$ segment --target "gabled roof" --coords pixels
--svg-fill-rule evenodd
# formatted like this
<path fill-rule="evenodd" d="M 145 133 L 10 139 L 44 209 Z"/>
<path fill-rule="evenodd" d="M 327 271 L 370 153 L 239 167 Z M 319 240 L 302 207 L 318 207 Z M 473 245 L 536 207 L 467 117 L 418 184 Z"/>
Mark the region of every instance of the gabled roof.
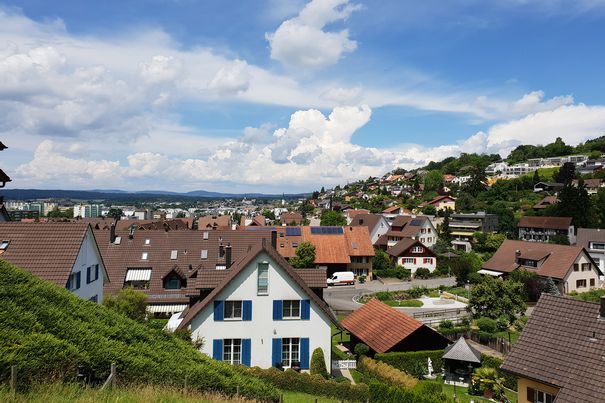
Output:
<path fill-rule="evenodd" d="M 377 225 L 383 220 L 387 221 L 383 216 L 376 214 L 371 214 L 367 213 L 365 214 L 357 214 L 353 219 L 350 225 L 353 226 L 366 226 L 371 233 Z"/>
<path fill-rule="evenodd" d="M 8 261 L 16 266 L 29 271 L 36 276 L 64 287 L 73 268 L 87 232 L 90 228 L 88 223 L 59 222 L 45 223 L 0 222 L 0 241 L 10 241 L 9 245 L 4 252 L 0 255 L 0 259 Z"/>
<path fill-rule="evenodd" d="M 543 209 L 547 207 L 548 206 L 555 204 L 559 202 L 557 196 L 547 196 L 533 206 L 534 209 Z"/>
<path fill-rule="evenodd" d="M 341 323 L 343 327 L 373 350 L 379 353 L 382 353 L 387 351 L 409 336 L 424 325 L 415 319 L 383 303 L 376 299 L 372 299 L 362 307 L 347 316 Z"/>
<path fill-rule="evenodd" d="M 203 270 L 199 272 L 195 287 L 196 289 L 212 289 L 218 286 L 224 279 L 229 274 L 229 270 Z M 312 269 L 295 269 L 294 270 L 310 288 L 327 288 L 327 275 L 325 269 Z"/>
<path fill-rule="evenodd" d="M 293 222 L 298 225 L 302 222 L 303 217 L 302 214 L 295 212 L 285 212 L 281 214 L 280 218 L 280 222 L 283 224 L 289 224 Z"/>
<path fill-rule="evenodd" d="M 454 344 L 447 346 L 444 350 L 444 355 L 441 357 L 444 359 L 448 359 L 467 362 L 480 363 L 481 361 L 481 353 L 476 349 L 467 343 L 464 337 L 461 336 Z"/>
<path fill-rule="evenodd" d="M 593 403 L 603 402 L 604 390 L 602 377 L 605 372 L 605 321 L 599 317 L 599 304 L 577 300 L 566 297 L 542 294 L 533 312 L 518 341 L 504 361 L 501 368 L 516 375 L 560 388 L 556 398 L 557 403 L 574 403 L 578 402 Z"/>
<path fill-rule="evenodd" d="M 534 216 L 522 216 L 517 226 L 519 228 L 535 228 L 556 229 L 563 230 L 567 231 L 572 224 L 572 217 L 556 217 Z"/>
<path fill-rule="evenodd" d="M 185 328 L 193 319 L 199 313 L 214 300 L 217 295 L 233 280 L 262 252 L 267 253 L 273 260 L 307 295 L 326 315 L 329 320 L 338 325 L 338 321 L 327 304 L 318 297 L 305 282 L 292 266 L 274 249 L 264 240 L 258 243 L 245 255 L 241 259 L 234 263 L 232 267 L 226 270 L 227 274 L 205 299 L 196 303 L 189 309 L 183 313 L 184 316 L 179 328 Z"/>
<path fill-rule="evenodd" d="M 400 206 L 395 205 L 387 208 L 383 210 L 383 213 L 387 214 L 391 214 L 396 212 L 402 209 L 402 207 Z"/>
<path fill-rule="evenodd" d="M 589 242 L 593 241 L 600 242 L 605 242 L 605 229 L 597 229 L 579 228 L 577 231 L 577 245 L 587 248 L 589 247 Z"/>
<path fill-rule="evenodd" d="M 438 196 L 433 199 L 432 200 L 421 203 L 420 206 L 431 205 L 437 204 L 441 202 L 447 202 L 448 200 L 453 201 L 457 200 L 456 199 L 450 196 L 444 195 L 442 196 Z"/>
<path fill-rule="evenodd" d="M 198 223 L 198 230 L 202 230 L 215 229 L 219 228 L 222 229 L 230 229 L 231 221 L 231 216 L 227 215 L 218 216 L 214 215 L 214 216 L 208 215 L 210 216 L 203 216 L 199 218 Z"/>
<path fill-rule="evenodd" d="M 425 254 L 428 253 L 433 256 L 436 256 L 429 248 L 425 246 L 420 242 L 416 240 L 408 238 L 404 238 L 391 247 L 387 249 L 387 253 L 392 256 L 396 257 L 407 256 L 412 256 L 412 253 L 409 251 L 415 246 L 420 246 L 424 249 L 423 253 Z"/>
<path fill-rule="evenodd" d="M 582 253 L 586 253 L 587 258 L 589 256 L 585 249 L 580 246 L 571 246 L 545 243 L 509 240 L 505 240 L 500 247 L 491 258 L 483 264 L 482 269 L 492 270 L 509 273 L 520 267 L 516 260 L 516 252 L 519 251 L 522 258 L 534 260 L 540 260 L 544 259 L 542 264 L 535 270 L 539 276 L 552 277 L 558 279 L 564 279 L 578 257 Z M 594 268 L 598 271 L 598 267 L 593 264 Z"/>

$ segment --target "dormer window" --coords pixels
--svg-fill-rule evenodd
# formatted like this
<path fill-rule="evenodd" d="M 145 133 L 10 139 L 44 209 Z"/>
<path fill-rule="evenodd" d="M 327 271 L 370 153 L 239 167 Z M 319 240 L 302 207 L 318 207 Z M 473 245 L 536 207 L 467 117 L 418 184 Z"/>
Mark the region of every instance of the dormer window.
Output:
<path fill-rule="evenodd" d="M 164 289 L 180 289 L 184 287 L 186 287 L 186 282 L 179 275 L 172 271 L 169 275 L 164 278 Z"/>
<path fill-rule="evenodd" d="M 422 253 L 424 249 L 423 247 L 419 246 L 414 246 L 412 249 L 412 253 Z"/>

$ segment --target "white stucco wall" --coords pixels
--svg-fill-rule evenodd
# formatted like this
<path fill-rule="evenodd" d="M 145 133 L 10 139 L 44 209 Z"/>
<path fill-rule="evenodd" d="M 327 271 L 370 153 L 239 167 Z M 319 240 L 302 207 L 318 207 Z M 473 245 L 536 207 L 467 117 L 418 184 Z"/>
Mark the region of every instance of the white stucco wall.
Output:
<path fill-rule="evenodd" d="M 311 299 L 266 253 L 262 252 L 223 290 L 218 294 L 215 300 L 252 300 L 252 321 L 214 321 L 214 307 L 212 301 L 191 321 L 192 339 L 203 337 L 205 342 L 200 351 L 212 357 L 213 339 L 237 338 L 251 338 L 251 366 L 258 366 L 262 368 L 272 367 L 272 339 L 293 337 L 302 338 L 309 338 L 309 359 L 314 351 L 318 347 L 322 348 L 326 362 L 326 367 L 330 369 L 331 343 L 331 324 L 326 314 L 311 300 L 310 320 L 273 320 L 273 300 L 293 300 Z M 262 262 L 269 262 L 269 295 L 257 295 L 257 265 Z"/>
<path fill-rule="evenodd" d="M 77 295 L 84 299 L 90 299 L 96 295 L 98 304 L 103 303 L 103 288 L 104 274 L 105 270 L 102 264 L 101 258 L 97 250 L 94 238 L 91 231 L 89 230 L 86 235 L 81 247 L 71 274 L 79 272 L 81 273 L 80 284 L 80 288 L 72 291 Z M 99 264 L 99 278 L 87 285 L 87 267 L 96 265 L 94 264 Z"/>
<path fill-rule="evenodd" d="M 430 221 L 431 220 L 426 220 L 422 227 L 426 232 L 418 234 L 417 239 L 427 247 L 431 248 L 437 243 L 438 235 L 436 229 Z M 431 231 L 427 233 L 426 231 Z"/>
<path fill-rule="evenodd" d="M 580 264 L 580 270 L 578 271 L 573 271 L 573 266 L 569 271 L 565 280 L 565 293 L 568 293 L 572 291 L 582 292 L 586 292 L 592 288 L 596 288 L 600 287 L 600 282 L 598 274 L 593 264 L 591 264 L 591 271 L 581 271 L 581 265 L 584 263 L 590 263 L 590 261 L 584 253 L 583 253 L 578 256 L 575 262 L 576 263 Z M 586 279 L 586 287 L 582 287 L 580 288 L 576 287 L 576 281 L 582 279 Z M 590 284 L 590 279 L 595 279 L 595 285 L 591 287 Z"/>
<path fill-rule="evenodd" d="M 418 257 L 411 254 L 409 256 L 403 257 L 397 257 L 397 264 L 405 267 L 406 269 L 411 270 L 413 276 L 418 268 L 427 268 L 432 273 L 436 268 L 436 257 L 426 257 L 431 259 L 432 263 L 431 264 L 427 263 L 423 263 L 425 257 Z M 410 258 L 416 258 L 416 264 L 410 263 L 405 263 L 405 257 Z"/>
<path fill-rule="evenodd" d="M 386 233 L 390 230 L 390 225 L 386 219 L 387 218 L 381 217 L 378 224 L 373 228 L 373 232 L 370 235 L 372 244 L 375 244 L 380 236 L 384 235 Z"/>

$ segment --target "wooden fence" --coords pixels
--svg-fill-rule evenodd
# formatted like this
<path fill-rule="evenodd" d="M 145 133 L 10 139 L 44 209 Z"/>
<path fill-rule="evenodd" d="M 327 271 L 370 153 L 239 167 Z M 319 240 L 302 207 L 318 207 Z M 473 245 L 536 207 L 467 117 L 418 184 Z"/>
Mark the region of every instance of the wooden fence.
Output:
<path fill-rule="evenodd" d="M 491 338 L 481 337 L 478 333 L 469 331 L 464 333 L 456 333 L 444 336 L 450 340 L 455 342 L 457 340 L 462 336 L 475 342 L 485 346 L 502 354 L 507 355 L 512 350 L 513 344 L 506 340 L 500 337 Z"/>

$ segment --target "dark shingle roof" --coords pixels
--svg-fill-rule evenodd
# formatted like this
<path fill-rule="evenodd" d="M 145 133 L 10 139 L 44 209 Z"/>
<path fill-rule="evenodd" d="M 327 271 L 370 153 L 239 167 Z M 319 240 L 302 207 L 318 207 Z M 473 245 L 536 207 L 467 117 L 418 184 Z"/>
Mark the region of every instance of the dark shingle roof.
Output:
<path fill-rule="evenodd" d="M 556 217 L 534 216 L 525 216 L 520 218 L 517 228 L 542 228 L 551 229 L 568 230 L 572 223 L 572 217 Z"/>
<path fill-rule="evenodd" d="M 448 359 L 461 361 L 468 362 L 481 363 L 481 353 L 476 349 L 467 343 L 467 341 L 461 336 L 455 343 L 446 347 L 444 351 L 443 359 Z"/>
<path fill-rule="evenodd" d="M 72 270 L 89 226 L 87 223 L 64 222 L 60 223 L 38 223 L 0 222 L 0 241 L 11 241 L 4 252 L 0 255 L 0 259 L 8 261 L 16 266 L 24 269 L 41 278 L 52 282 L 64 287 Z"/>
<path fill-rule="evenodd" d="M 370 232 L 377 226 L 383 217 L 381 215 L 373 214 L 357 214 L 351 222 L 350 226 L 366 226 Z"/>
<path fill-rule="evenodd" d="M 561 388 L 556 398 L 557 403 L 574 403 L 578 402 L 593 403 L 603 402 L 605 390 L 602 378 L 605 371 L 605 320 L 599 318 L 599 304 L 581 301 L 565 297 L 543 294 L 534 310 L 517 343 L 502 365 L 503 369 L 517 375 Z"/>
<path fill-rule="evenodd" d="M 579 228 L 577 232 L 577 245 L 587 248 L 589 247 L 589 242 L 593 241 L 600 242 L 605 242 L 605 229 L 595 229 Z"/>

